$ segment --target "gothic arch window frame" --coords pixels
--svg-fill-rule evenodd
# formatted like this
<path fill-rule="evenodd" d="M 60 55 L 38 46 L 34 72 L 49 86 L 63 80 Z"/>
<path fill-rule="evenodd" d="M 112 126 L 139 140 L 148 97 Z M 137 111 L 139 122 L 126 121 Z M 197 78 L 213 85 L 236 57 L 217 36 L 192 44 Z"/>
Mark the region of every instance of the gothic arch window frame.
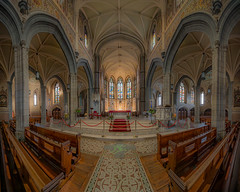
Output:
<path fill-rule="evenodd" d="M 85 23 L 84 26 L 84 45 L 87 49 L 88 47 L 88 37 L 89 39 L 88 34 L 87 26 Z"/>
<path fill-rule="evenodd" d="M 109 85 L 109 92 L 108 90 L 109 97 L 110 99 L 114 99 L 114 86 L 115 88 L 114 83 L 114 78 L 112 77 L 110 77 L 108 85 Z"/>
<path fill-rule="evenodd" d="M 124 87 L 123 89 L 124 85 L 123 78 L 122 77 L 118 77 L 117 84 L 117 97 L 120 101 L 121 100 L 123 99 L 124 89 L 123 91 Z"/>
<path fill-rule="evenodd" d="M 156 24 L 154 23 L 151 35 L 151 47 L 153 50 L 156 44 Z"/>
<path fill-rule="evenodd" d="M 59 104 L 60 102 L 60 87 L 59 82 L 56 82 L 54 86 L 54 104 Z"/>
<path fill-rule="evenodd" d="M 179 86 L 179 102 L 181 103 L 185 103 L 185 86 L 183 82 L 182 80 Z"/>
<path fill-rule="evenodd" d="M 126 97 L 127 99 L 131 99 L 132 97 L 132 81 L 130 77 L 127 77 L 126 80 Z"/>

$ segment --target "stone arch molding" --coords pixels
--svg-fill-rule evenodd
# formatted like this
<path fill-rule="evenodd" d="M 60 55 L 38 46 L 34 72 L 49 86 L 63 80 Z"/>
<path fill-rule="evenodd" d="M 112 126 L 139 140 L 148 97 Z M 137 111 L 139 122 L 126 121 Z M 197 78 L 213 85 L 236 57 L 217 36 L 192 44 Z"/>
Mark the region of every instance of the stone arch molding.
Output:
<path fill-rule="evenodd" d="M 240 1 L 236 1 L 231 1 L 228 5 L 223 12 L 223 13 L 220 18 L 219 22 L 220 40 L 222 41 L 220 41 L 224 47 L 228 46 L 228 42 L 229 36 L 235 26 L 240 20 Z"/>
<path fill-rule="evenodd" d="M 84 69 L 86 73 L 88 80 L 88 85 L 91 90 L 93 87 L 93 76 L 92 71 L 89 64 L 87 60 L 83 58 L 82 58 L 78 60 L 77 63 L 77 68 L 81 67 L 81 65 Z"/>
<path fill-rule="evenodd" d="M 165 73 L 170 73 L 175 55 L 177 52 L 181 44 L 187 35 L 188 33 L 197 31 L 205 33 L 209 38 L 211 46 L 212 47 L 214 46 L 216 37 L 216 23 L 211 16 L 205 13 L 195 13 L 193 14 L 188 16 L 183 19 L 182 20 L 176 30 L 170 42 L 166 52 L 166 56 L 164 62 L 164 69 Z"/>
<path fill-rule="evenodd" d="M 13 47 L 19 45 L 21 37 L 21 24 L 22 26 L 21 20 L 18 14 L 15 10 L 11 3 L 7 0 L 1 0 L 0 3 L 0 22 L 4 24 L 8 31 L 12 40 Z"/>
<path fill-rule="evenodd" d="M 147 87 L 151 87 L 152 81 L 154 75 L 155 69 L 156 71 L 157 66 L 163 67 L 163 63 L 161 59 L 159 58 L 154 58 L 151 63 L 147 73 L 146 86 Z"/>
<path fill-rule="evenodd" d="M 44 32 L 53 34 L 62 49 L 64 54 L 65 54 L 69 69 L 69 73 L 76 73 L 77 70 L 75 56 L 73 49 L 59 21 L 55 18 L 49 15 L 42 13 L 38 13 L 29 17 L 25 23 L 24 24 L 23 29 L 24 27 L 23 39 L 26 43 L 26 46 L 29 47 L 31 41 L 34 36 L 35 35 L 41 32 Z"/>

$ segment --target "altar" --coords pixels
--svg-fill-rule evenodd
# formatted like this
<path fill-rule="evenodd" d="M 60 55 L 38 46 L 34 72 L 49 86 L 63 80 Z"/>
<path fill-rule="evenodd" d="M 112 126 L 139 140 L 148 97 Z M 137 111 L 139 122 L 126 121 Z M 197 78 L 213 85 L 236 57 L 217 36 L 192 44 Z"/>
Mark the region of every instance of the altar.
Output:
<path fill-rule="evenodd" d="M 131 115 L 131 111 L 129 110 L 123 110 L 125 111 L 121 110 L 115 111 L 116 110 L 113 110 L 109 111 L 109 116 L 113 116 L 113 119 L 127 119 L 128 115 L 130 118 Z"/>

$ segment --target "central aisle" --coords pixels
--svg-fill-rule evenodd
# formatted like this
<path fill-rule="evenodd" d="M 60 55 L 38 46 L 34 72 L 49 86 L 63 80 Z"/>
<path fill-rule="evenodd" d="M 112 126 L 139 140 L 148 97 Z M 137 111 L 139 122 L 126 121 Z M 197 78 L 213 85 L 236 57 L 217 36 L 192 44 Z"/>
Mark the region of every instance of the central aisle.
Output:
<path fill-rule="evenodd" d="M 135 146 L 133 144 L 117 143 L 113 144 L 105 145 L 104 149 L 100 158 L 96 166 L 93 174 L 85 191 L 88 192 L 148 192 L 152 192 L 153 190 L 142 165 L 137 153 Z"/>

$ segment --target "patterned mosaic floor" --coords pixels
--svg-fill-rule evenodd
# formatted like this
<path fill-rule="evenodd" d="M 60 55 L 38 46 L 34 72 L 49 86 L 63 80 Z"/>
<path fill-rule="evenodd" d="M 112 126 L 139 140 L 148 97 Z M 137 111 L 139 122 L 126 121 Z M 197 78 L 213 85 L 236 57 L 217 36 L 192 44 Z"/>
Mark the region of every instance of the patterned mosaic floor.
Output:
<path fill-rule="evenodd" d="M 137 153 L 136 149 L 134 145 L 130 144 L 116 143 L 118 144 L 113 144 L 105 145 L 103 152 L 97 164 L 93 174 L 85 191 L 86 192 L 151 192 L 153 191 L 150 183 L 147 177 L 143 167 Z"/>

